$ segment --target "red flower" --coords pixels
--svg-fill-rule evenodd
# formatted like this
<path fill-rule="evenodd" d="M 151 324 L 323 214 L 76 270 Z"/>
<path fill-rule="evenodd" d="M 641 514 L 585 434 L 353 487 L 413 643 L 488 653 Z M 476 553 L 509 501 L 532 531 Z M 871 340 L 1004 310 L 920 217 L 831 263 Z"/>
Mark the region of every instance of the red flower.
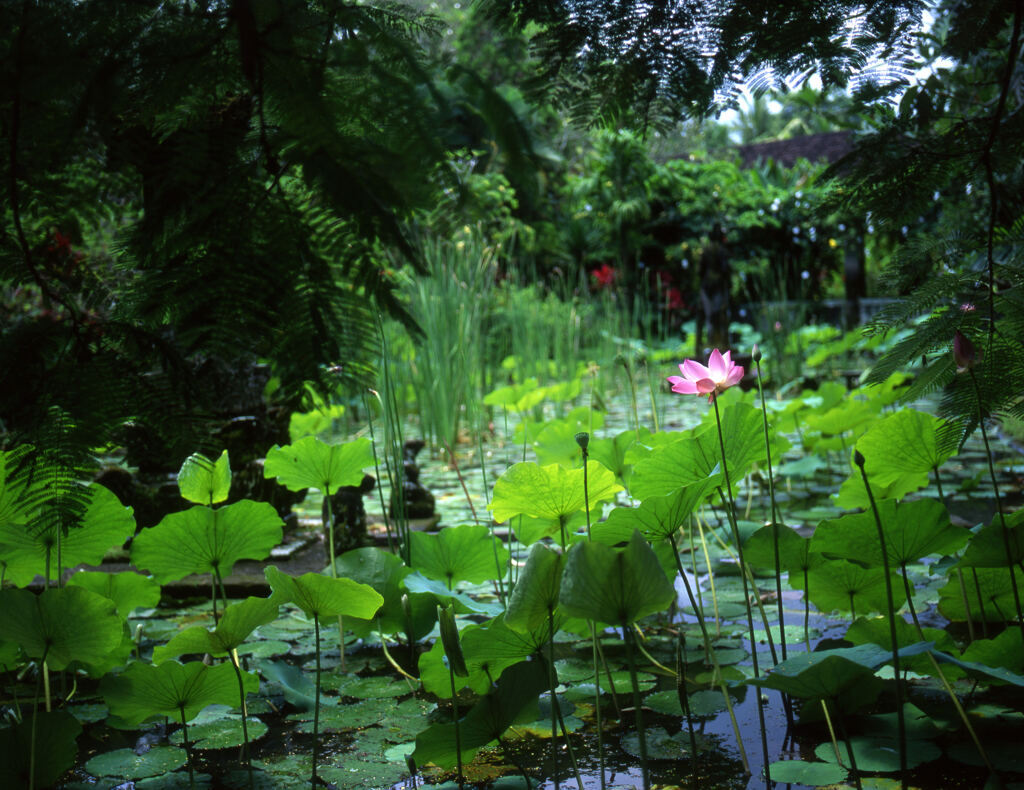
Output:
<path fill-rule="evenodd" d="M 600 288 L 607 288 L 612 286 L 616 278 L 616 271 L 608 264 L 604 264 L 600 267 L 592 271 L 591 274 L 597 281 Z"/>

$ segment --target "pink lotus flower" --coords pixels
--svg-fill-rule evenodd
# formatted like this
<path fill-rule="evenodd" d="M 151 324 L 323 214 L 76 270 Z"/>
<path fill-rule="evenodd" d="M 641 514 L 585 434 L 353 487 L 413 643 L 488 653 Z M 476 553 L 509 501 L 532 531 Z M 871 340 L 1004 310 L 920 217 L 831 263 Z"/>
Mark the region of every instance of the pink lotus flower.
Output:
<path fill-rule="evenodd" d="M 684 394 L 709 394 L 709 402 L 718 394 L 739 382 L 745 373 L 744 368 L 733 363 L 731 359 L 731 351 L 726 351 L 723 356 L 716 348 L 710 355 L 707 366 L 693 360 L 686 359 L 679 367 L 684 376 L 669 376 L 668 380 L 673 392 Z"/>

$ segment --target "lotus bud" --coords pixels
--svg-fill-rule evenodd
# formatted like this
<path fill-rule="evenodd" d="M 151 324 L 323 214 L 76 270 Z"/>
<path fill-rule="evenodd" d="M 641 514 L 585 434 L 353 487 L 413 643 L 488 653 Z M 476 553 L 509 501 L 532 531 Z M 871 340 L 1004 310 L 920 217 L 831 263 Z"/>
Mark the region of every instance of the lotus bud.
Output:
<path fill-rule="evenodd" d="M 976 359 L 976 352 L 972 341 L 961 332 L 958 329 L 955 333 L 953 343 L 953 354 L 957 366 L 958 372 L 969 370 L 974 366 Z"/>
<path fill-rule="evenodd" d="M 853 458 L 854 462 L 859 468 L 863 469 L 865 463 L 865 459 L 863 455 L 859 450 L 855 449 L 854 451 Z"/>
<path fill-rule="evenodd" d="M 762 358 L 762 354 L 757 344 L 754 344 L 751 355 L 752 359 L 755 363 L 759 363 Z"/>
<path fill-rule="evenodd" d="M 581 449 L 585 457 L 588 452 L 589 441 L 590 437 L 587 432 L 580 432 L 575 435 L 575 441 Z"/>

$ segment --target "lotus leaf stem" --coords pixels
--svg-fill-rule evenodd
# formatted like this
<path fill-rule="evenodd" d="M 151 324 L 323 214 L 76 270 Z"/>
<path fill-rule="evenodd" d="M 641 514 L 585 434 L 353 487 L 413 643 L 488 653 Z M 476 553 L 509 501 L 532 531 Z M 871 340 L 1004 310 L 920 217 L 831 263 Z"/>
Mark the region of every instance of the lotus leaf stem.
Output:
<path fill-rule="evenodd" d="M 882 523 L 865 468 L 865 459 L 859 451 L 855 451 L 854 461 L 860 470 L 876 525 L 882 558 L 887 604 L 896 696 L 901 788 L 906 788 L 907 770 L 907 750 L 898 638 L 895 621 L 895 608 L 887 547 Z M 850 745 L 851 758 L 853 750 Z"/>

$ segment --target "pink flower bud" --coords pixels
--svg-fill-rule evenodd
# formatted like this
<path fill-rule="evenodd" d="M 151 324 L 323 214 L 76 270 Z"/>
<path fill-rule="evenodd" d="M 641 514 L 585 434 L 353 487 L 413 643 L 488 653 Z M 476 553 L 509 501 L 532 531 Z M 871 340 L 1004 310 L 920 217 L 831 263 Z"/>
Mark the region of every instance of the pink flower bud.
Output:
<path fill-rule="evenodd" d="M 953 353 L 955 361 L 957 365 L 958 372 L 963 372 L 970 369 L 974 366 L 976 359 L 976 353 L 974 345 L 970 339 L 966 337 L 963 333 L 958 330 L 955 333 L 953 343 Z"/>

